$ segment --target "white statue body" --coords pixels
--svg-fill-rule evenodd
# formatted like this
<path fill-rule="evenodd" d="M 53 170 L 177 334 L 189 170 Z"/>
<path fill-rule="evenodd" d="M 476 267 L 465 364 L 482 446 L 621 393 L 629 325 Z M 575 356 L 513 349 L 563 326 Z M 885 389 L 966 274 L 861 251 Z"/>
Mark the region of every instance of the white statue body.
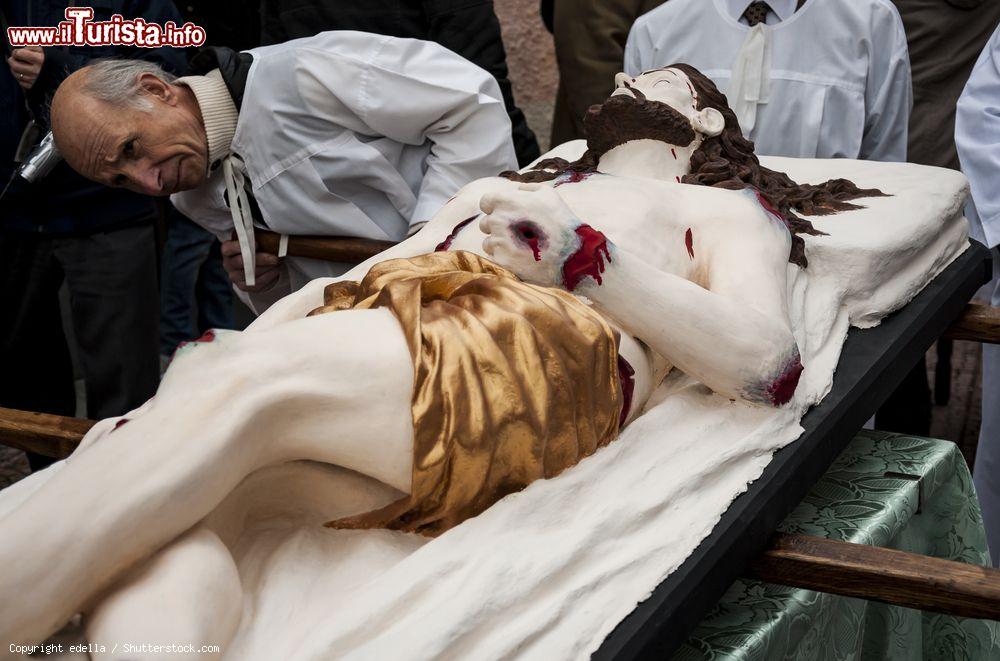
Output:
<path fill-rule="evenodd" d="M 276 304 L 247 331 L 189 348 L 169 369 L 156 396 L 120 425 L 100 424 L 63 467 L 14 508 L 0 508 L 0 563 L 10 569 L 0 574 L 0 639 L 35 644 L 56 631 L 75 613 L 85 612 L 90 640 L 119 640 L 137 636 L 222 645 L 234 634 L 244 608 L 239 577 L 227 546 L 200 522 L 248 475 L 268 466 L 304 459 L 344 466 L 408 493 L 414 456 L 411 405 L 413 363 L 397 321 L 388 310 L 352 310 L 304 318 L 304 314 L 321 303 L 319 281 Z M 784 224 L 758 202 L 753 193 L 677 183 L 702 139 L 722 132 L 722 118 L 713 109 L 697 110 L 695 93 L 683 71 L 667 69 L 618 80 L 618 95 L 637 90 L 680 111 L 690 122 L 697 138 L 685 147 L 648 139 L 630 140 L 605 152 L 595 174 L 534 185 L 492 177 L 465 186 L 418 234 L 344 276 L 359 280 L 374 261 L 425 254 L 452 235 L 450 248 L 480 253 L 536 284 L 564 287 L 587 299 L 622 332 L 620 352 L 635 370 L 635 392 L 629 420 L 640 414 L 652 390 L 672 365 L 722 394 L 770 407 L 790 399 L 801 368 L 787 313 L 786 274 L 792 238 Z M 582 226 L 607 239 L 607 251 L 587 251 Z M 316 352 L 318 335 L 327 350 Z"/>

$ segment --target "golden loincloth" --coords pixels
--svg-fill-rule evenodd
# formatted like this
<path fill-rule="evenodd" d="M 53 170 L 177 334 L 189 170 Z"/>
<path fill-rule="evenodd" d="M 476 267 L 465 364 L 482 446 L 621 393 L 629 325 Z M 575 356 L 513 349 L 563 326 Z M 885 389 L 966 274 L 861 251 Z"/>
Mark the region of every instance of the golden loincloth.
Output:
<path fill-rule="evenodd" d="M 437 252 L 409 259 L 390 260 L 373 266 L 361 283 L 346 281 L 327 286 L 324 305 L 310 315 L 348 309 L 388 308 L 400 322 L 416 368 L 411 410 L 414 427 L 414 457 L 411 495 L 381 509 L 327 523 L 334 528 L 387 528 L 436 535 L 485 510 L 505 495 L 521 490 L 536 479 L 553 477 L 617 436 L 623 403 L 615 332 L 600 315 L 566 291 L 523 283 L 514 274 L 482 257 L 466 252 Z"/>

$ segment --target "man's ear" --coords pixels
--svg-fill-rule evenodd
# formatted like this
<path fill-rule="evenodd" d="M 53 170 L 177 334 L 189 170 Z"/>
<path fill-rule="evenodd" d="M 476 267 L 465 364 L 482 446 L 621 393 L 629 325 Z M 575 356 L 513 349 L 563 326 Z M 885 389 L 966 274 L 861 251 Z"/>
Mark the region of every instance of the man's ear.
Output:
<path fill-rule="evenodd" d="M 717 110 L 713 108 L 705 108 L 697 113 L 694 118 L 695 128 L 701 133 L 709 137 L 713 137 L 721 134 L 725 127 L 725 121 L 723 115 Z"/>
<path fill-rule="evenodd" d="M 142 73 L 138 79 L 139 85 L 145 94 L 165 102 L 169 105 L 176 105 L 178 99 L 178 95 L 172 86 L 151 73 Z"/>

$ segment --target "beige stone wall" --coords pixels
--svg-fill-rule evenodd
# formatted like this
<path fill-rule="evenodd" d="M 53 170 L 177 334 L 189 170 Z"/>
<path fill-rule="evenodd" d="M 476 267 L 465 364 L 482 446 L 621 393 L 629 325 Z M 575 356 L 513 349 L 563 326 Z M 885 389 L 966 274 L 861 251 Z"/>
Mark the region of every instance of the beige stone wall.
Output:
<path fill-rule="evenodd" d="M 552 39 L 542 22 L 539 12 L 540 0 L 495 0 L 494 4 L 496 13 L 500 21 L 515 98 L 518 105 L 525 113 L 530 127 L 534 130 L 543 151 L 548 148 L 551 131 L 551 120 L 558 80 L 558 76 Z"/>

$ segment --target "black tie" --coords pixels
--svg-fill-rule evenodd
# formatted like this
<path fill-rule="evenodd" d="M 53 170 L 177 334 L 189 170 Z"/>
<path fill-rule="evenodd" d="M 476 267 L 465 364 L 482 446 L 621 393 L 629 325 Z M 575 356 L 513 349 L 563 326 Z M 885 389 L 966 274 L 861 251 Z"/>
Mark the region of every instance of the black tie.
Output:
<path fill-rule="evenodd" d="M 771 10 L 770 6 L 765 1 L 755 1 L 750 4 L 742 15 L 751 27 L 764 22 L 767 15 Z"/>

